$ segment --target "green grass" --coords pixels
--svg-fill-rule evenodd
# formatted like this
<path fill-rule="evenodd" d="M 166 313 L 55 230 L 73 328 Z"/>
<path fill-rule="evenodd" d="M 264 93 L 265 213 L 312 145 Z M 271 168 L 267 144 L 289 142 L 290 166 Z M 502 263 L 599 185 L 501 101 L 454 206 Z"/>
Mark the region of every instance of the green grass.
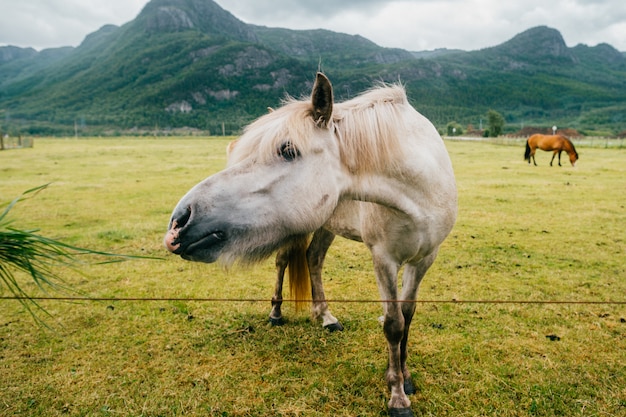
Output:
<path fill-rule="evenodd" d="M 29 189 L 51 182 L 46 190 L 14 207 L 10 214 L 16 227 L 39 230 L 42 235 L 92 250 L 166 258 L 162 261 L 142 259 L 98 266 L 86 260 L 80 274 L 60 266 L 56 272 L 73 288 L 96 297 L 166 297 L 267 298 L 268 302 L 215 303 L 186 301 L 40 302 L 53 317 L 44 319 L 56 330 L 41 329 L 17 301 L 0 300 L 0 415 L 57 416 L 384 416 L 388 394 L 383 378 L 386 363 L 386 346 L 379 322 L 380 304 L 331 303 L 332 312 L 344 323 L 345 332 L 331 334 L 287 303 L 284 309 L 288 324 L 274 328 L 267 322 L 275 272 L 271 260 L 249 270 L 191 263 L 165 253 L 161 243 L 171 210 L 187 189 L 224 166 L 226 139 L 145 139 L 37 140 L 34 148 L 0 152 L 0 201 L 9 201 Z M 421 287 L 421 300 L 626 301 L 626 149 L 580 148 L 579 167 L 548 167 L 550 153 L 537 153 L 538 168 L 523 162 L 523 148 L 485 143 L 447 142 L 457 177 L 459 192 L 459 219 Z M 419 392 L 411 397 L 415 414 L 425 416 L 615 416 L 626 414 L 626 305 L 612 304 L 470 304 L 420 303 L 410 339 L 410 364 Z M 327 258 L 325 285 L 330 299 L 378 298 L 369 255 L 363 245 L 338 238 Z M 35 283 L 16 273 L 25 292 L 41 295 Z"/>

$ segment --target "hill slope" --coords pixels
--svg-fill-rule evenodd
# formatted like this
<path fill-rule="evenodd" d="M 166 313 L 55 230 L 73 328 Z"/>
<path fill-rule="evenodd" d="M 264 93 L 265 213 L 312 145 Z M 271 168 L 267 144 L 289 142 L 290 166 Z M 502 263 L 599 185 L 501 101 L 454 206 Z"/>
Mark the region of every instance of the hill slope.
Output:
<path fill-rule="evenodd" d="M 626 57 L 608 45 L 567 47 L 559 32 L 547 27 L 532 28 L 495 47 L 477 51 L 440 51 L 436 53 L 413 53 L 399 49 L 383 48 L 362 37 L 321 30 L 298 31 L 249 25 L 241 21 L 210 0 L 152 0 L 134 20 L 120 27 L 108 25 L 86 37 L 79 47 L 37 51 L 12 47 L 0 48 L 0 118 L 4 130 L 46 134 L 73 132 L 75 126 L 89 133 L 117 130 L 166 128 L 187 126 L 217 133 L 236 133 L 243 125 L 264 112 L 267 106 L 276 106 L 287 92 L 296 96 L 309 93 L 314 73 L 320 65 L 333 81 L 338 99 L 350 98 L 378 81 L 403 82 L 415 107 L 440 126 L 452 121 L 477 125 L 489 108 L 503 113 L 510 125 L 539 124 L 588 129 L 598 128 L 623 130 L 626 123 Z"/>

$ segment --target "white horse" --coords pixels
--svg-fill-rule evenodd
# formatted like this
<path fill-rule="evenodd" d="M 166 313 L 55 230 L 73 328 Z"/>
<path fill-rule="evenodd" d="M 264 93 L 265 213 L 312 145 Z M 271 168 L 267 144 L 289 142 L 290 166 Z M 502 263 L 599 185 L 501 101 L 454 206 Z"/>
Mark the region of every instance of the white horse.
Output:
<path fill-rule="evenodd" d="M 380 295 L 383 301 L 384 333 L 388 343 L 389 360 L 386 378 L 390 391 L 389 414 L 393 416 L 412 416 L 408 395 L 415 391 L 407 365 L 407 343 L 419 284 L 436 257 L 439 247 L 451 230 L 456 219 L 457 197 L 452 166 L 441 137 L 431 123 L 411 107 L 401 86 L 382 86 L 344 103 L 334 104 L 331 82 L 318 72 L 310 100 L 293 100 L 249 125 L 229 153 L 227 168 L 196 185 L 182 198 L 173 212 L 164 244 L 172 252 L 188 260 L 207 262 L 222 261 L 228 264 L 237 261 L 249 263 L 264 259 L 277 251 L 304 254 L 307 236 L 314 233 L 307 257 L 313 290 L 314 312 L 327 325 L 339 322 L 328 312 L 321 285 L 321 268 L 323 257 L 336 234 L 365 243 L 371 252 Z M 402 288 L 398 290 L 398 274 L 403 265 Z"/>

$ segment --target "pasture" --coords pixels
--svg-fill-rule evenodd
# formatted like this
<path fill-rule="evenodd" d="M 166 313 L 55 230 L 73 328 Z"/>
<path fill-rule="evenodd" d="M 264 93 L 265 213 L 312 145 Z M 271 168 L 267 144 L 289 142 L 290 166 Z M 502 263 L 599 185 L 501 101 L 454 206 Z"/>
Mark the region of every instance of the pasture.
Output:
<path fill-rule="evenodd" d="M 153 139 L 119 138 L 115 139 L 40 139 L 33 148 L 0 152 L 0 201 L 8 202 L 26 190 L 50 182 L 49 188 L 19 204 L 10 212 L 16 228 L 39 228 L 41 234 L 84 248 L 133 255 L 159 256 L 162 260 L 132 260 L 98 266 L 93 259 L 80 259 L 79 272 L 65 268 L 59 272 L 75 289 L 94 297 L 180 299 L 173 301 L 40 301 L 52 317 L 44 317 L 53 330 L 38 327 L 16 300 L 0 300 L 0 415 L 59 416 L 385 416 L 388 395 L 383 376 L 386 364 L 386 345 L 379 321 L 380 303 L 344 302 L 340 300 L 377 300 L 378 294 L 368 252 L 362 245 L 338 238 L 328 253 L 324 282 L 331 309 L 346 329 L 331 334 L 287 302 L 283 308 L 287 324 L 272 328 L 267 320 L 274 281 L 273 259 L 254 268 L 225 270 L 219 266 L 187 262 L 163 250 L 162 241 L 172 208 L 189 188 L 224 166 L 226 138 L 175 138 Z M 550 153 L 537 151 L 537 168 L 523 161 L 524 146 L 447 141 L 459 189 L 459 220 L 421 286 L 418 305 L 409 343 L 410 363 L 418 393 L 411 396 L 413 412 L 423 416 L 613 416 L 626 415 L 626 229 L 626 150 L 577 147 L 580 157 L 577 168 L 549 166 Z M 263 299 L 267 302 L 183 301 L 188 298 Z M 32 295 L 42 295 L 25 276 L 23 286 Z M 496 301 L 485 304 L 449 301 Z"/>

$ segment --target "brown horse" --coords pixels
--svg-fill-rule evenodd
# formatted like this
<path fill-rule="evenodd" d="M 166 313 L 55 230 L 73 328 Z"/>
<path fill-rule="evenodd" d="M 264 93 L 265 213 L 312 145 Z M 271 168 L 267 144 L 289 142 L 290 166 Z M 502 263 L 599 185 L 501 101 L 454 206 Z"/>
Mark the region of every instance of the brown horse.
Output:
<path fill-rule="evenodd" d="M 574 166 L 579 157 L 577 152 L 573 144 L 569 139 L 562 135 L 552 135 L 534 134 L 526 141 L 525 159 L 530 165 L 531 157 L 536 167 L 535 152 L 537 148 L 546 151 L 553 151 L 553 155 L 549 165 L 552 166 L 554 159 L 558 152 L 558 165 L 561 166 L 561 153 L 564 151 L 568 153 L 571 164 Z"/>

